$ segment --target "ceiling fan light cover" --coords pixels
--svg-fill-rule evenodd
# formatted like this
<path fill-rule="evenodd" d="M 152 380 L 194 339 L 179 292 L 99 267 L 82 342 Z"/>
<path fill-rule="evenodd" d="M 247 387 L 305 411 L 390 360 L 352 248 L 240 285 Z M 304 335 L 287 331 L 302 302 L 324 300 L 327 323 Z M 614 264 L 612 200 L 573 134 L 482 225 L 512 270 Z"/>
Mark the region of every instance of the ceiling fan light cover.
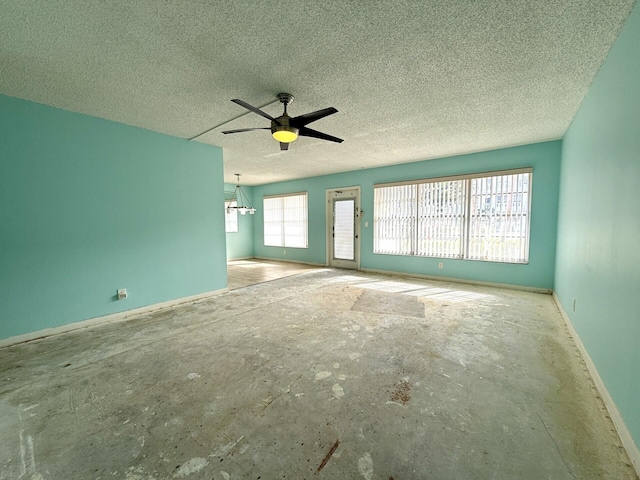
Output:
<path fill-rule="evenodd" d="M 272 134 L 275 140 L 282 143 L 288 143 L 292 142 L 296 140 L 298 136 L 298 129 L 292 127 L 286 126 L 279 126 L 274 128 Z"/>

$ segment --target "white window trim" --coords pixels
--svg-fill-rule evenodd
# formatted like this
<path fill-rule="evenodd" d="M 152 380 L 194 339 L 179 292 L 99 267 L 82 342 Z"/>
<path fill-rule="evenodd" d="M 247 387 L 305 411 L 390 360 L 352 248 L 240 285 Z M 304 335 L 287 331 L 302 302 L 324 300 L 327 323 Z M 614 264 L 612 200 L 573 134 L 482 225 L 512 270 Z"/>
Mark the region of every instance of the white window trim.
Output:
<path fill-rule="evenodd" d="M 505 263 L 517 265 L 529 264 L 531 225 L 531 204 L 533 177 L 533 167 L 494 171 L 451 176 L 420 179 L 374 184 L 374 198 L 375 200 L 375 189 L 379 188 L 412 185 L 460 180 L 467 180 L 467 191 L 465 203 L 464 226 L 462 237 L 462 251 L 460 257 L 439 257 L 435 255 L 417 255 L 415 245 L 410 253 L 383 253 L 375 251 L 376 240 L 375 235 L 376 230 L 374 225 L 374 254 L 383 255 L 412 256 L 418 256 L 428 258 L 453 258 L 462 260 L 481 261 L 496 263 Z M 476 179 L 499 176 L 522 174 L 529 174 L 529 181 L 527 195 L 527 208 L 526 212 L 527 222 L 527 229 L 524 241 L 525 261 L 515 261 L 475 258 L 470 258 L 469 252 L 470 238 L 470 224 L 472 216 L 470 210 L 471 195 L 470 188 L 472 179 Z M 418 231 L 417 222 L 415 222 L 412 241 L 417 244 Z M 374 222 L 376 221 L 375 204 L 374 199 Z M 416 213 L 417 209 L 418 195 L 416 195 Z"/>
<path fill-rule="evenodd" d="M 263 196 L 263 242 L 264 246 L 273 247 L 300 248 L 308 248 L 308 229 L 309 225 L 308 216 L 309 207 L 308 200 L 308 192 L 296 192 L 291 193 Z M 267 243 L 265 224 L 267 212 L 268 210 L 265 205 L 265 200 L 274 199 L 283 199 L 288 197 L 304 197 L 304 205 L 303 220 L 304 236 L 303 234 L 304 245 L 291 243 L 287 238 L 286 229 L 287 220 L 284 216 L 286 210 L 283 210 L 283 217 L 280 224 L 281 231 L 280 234 L 280 243 Z"/>
<path fill-rule="evenodd" d="M 533 168 L 530 167 L 516 169 L 504 170 L 459 175 L 438 177 L 432 177 L 428 178 L 404 181 L 393 182 L 374 184 L 374 188 L 416 184 L 466 179 L 483 178 L 496 176 L 520 174 L 521 173 L 533 173 Z"/>

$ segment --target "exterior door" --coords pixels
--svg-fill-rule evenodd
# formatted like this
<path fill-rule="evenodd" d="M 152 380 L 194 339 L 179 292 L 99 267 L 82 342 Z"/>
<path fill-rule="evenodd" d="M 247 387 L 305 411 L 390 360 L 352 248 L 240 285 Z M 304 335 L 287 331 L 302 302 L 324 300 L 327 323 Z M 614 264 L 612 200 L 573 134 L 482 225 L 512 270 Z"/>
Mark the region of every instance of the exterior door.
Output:
<path fill-rule="evenodd" d="M 359 269 L 360 235 L 360 194 L 359 187 L 352 187 L 343 189 L 327 190 L 327 225 L 328 265 L 342 268 Z"/>

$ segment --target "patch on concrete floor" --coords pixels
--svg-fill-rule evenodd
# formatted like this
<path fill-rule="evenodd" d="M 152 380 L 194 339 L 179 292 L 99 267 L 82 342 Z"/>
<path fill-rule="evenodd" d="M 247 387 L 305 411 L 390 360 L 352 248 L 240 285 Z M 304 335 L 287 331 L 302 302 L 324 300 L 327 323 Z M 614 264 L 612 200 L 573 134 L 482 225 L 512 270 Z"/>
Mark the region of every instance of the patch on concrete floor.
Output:
<path fill-rule="evenodd" d="M 327 378 L 332 375 L 331 372 L 326 371 L 322 371 L 315 374 L 315 380 L 321 380 Z"/>
<path fill-rule="evenodd" d="M 332 388 L 333 393 L 336 398 L 340 398 L 344 396 L 344 391 L 342 387 L 338 384 L 334 384 Z"/>
<path fill-rule="evenodd" d="M 370 453 L 367 452 L 363 457 L 359 458 L 357 463 L 358 467 L 358 471 L 365 480 L 371 480 L 373 476 L 373 461 Z"/>
<path fill-rule="evenodd" d="M 352 307 L 353 311 L 367 312 L 379 314 L 396 315 L 420 318 L 425 318 L 424 311 L 424 305 L 415 297 L 405 295 L 398 293 L 389 293 L 376 290 L 363 290 L 360 294 Z"/>
<path fill-rule="evenodd" d="M 136 466 L 138 467 L 131 466 L 125 473 L 124 480 L 155 480 L 156 477 L 146 473 L 142 467 Z M 37 478 L 45 478 L 38 475 L 38 477 L 32 476 L 31 478 L 35 480 Z M 112 473 L 113 476 L 117 475 L 117 472 Z"/>
<path fill-rule="evenodd" d="M 184 477 L 192 474 L 198 472 L 208 465 L 210 463 L 204 458 L 195 457 L 191 459 L 183 465 L 179 467 L 177 471 L 174 475 L 174 477 Z"/>
<path fill-rule="evenodd" d="M 402 405 L 406 405 L 410 402 L 411 398 L 411 391 L 413 384 L 406 380 L 402 380 L 395 385 L 390 398 L 391 401 Z"/>

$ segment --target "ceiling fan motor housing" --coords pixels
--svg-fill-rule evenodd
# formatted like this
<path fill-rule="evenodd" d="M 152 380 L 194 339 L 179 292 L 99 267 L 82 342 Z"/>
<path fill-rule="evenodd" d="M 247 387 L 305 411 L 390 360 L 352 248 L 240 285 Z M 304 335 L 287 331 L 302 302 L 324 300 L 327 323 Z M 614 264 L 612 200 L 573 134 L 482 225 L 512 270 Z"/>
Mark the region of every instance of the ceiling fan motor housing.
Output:
<path fill-rule="evenodd" d="M 279 93 L 277 96 L 278 100 L 283 104 L 284 108 L 283 115 L 275 119 L 271 123 L 271 132 L 274 137 L 281 142 L 289 143 L 297 139 L 299 133 L 299 129 L 291 125 L 291 118 L 287 112 L 287 106 L 294 101 L 294 96 L 288 93 Z"/>
<path fill-rule="evenodd" d="M 271 122 L 271 130 L 272 134 L 279 132 L 289 132 L 293 134 L 297 137 L 299 133 L 299 129 L 295 127 L 291 126 L 290 121 L 291 117 L 286 113 Z"/>

